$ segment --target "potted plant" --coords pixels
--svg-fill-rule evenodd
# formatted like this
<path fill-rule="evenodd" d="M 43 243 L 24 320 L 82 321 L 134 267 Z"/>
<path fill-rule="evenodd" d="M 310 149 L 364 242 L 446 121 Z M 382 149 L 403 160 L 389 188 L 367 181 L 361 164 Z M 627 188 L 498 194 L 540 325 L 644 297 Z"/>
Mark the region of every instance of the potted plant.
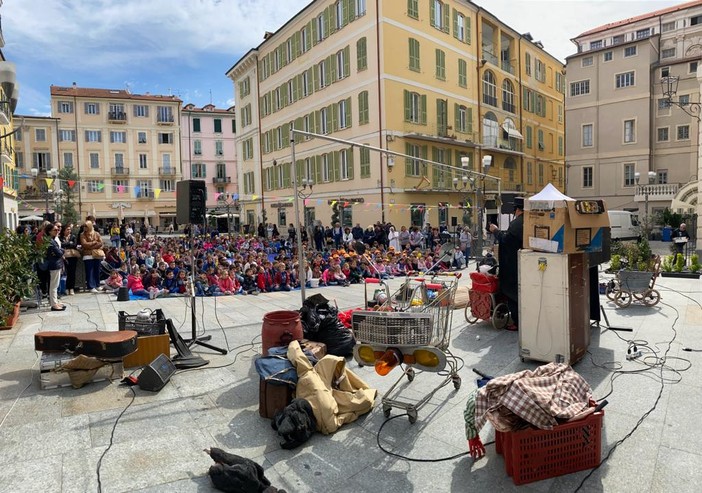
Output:
<path fill-rule="evenodd" d="M 0 320 L 1 328 L 10 328 L 16 321 L 19 314 L 19 303 L 22 298 L 32 296 L 36 287 L 37 279 L 34 267 L 37 262 L 43 259 L 46 248 L 46 242 L 37 246 L 28 235 L 18 233 L 7 230 L 4 234 L 0 234 L 0 287 Z"/>
<path fill-rule="evenodd" d="M 701 266 L 699 262 L 699 257 L 695 254 L 691 255 L 690 260 L 690 265 L 686 267 L 686 261 L 683 254 L 678 253 L 667 257 L 663 267 L 662 277 L 669 277 L 693 279 L 699 279 Z"/>

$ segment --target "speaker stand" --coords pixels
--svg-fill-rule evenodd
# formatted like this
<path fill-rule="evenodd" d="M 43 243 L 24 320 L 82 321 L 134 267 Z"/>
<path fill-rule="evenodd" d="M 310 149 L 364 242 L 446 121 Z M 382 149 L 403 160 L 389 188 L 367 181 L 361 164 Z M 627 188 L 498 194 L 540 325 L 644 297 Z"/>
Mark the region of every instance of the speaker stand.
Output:
<path fill-rule="evenodd" d="M 604 319 L 607 325 L 603 327 L 608 330 L 617 331 L 633 332 L 633 328 L 613 327 L 611 326 L 605 311 L 604 309 L 605 308 L 600 305 L 600 309 Z M 600 322 L 598 321 L 596 322 L 598 327 L 600 326 Z"/>
<path fill-rule="evenodd" d="M 193 223 L 190 226 L 190 239 L 191 261 L 191 297 L 191 339 L 184 340 L 188 347 L 192 347 L 194 345 L 198 345 L 214 351 L 224 355 L 228 354 L 228 349 L 221 348 L 205 342 L 211 340 L 211 335 L 197 336 L 196 302 L 194 287 L 195 266 L 194 245 L 194 232 Z M 204 230 L 204 222 L 203 224 L 203 232 Z"/>

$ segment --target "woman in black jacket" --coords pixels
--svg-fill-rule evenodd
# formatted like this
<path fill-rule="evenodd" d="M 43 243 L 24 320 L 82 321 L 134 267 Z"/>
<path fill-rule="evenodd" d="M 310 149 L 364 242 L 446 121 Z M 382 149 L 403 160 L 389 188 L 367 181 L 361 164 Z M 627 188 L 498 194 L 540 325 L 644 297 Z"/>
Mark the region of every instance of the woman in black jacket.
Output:
<path fill-rule="evenodd" d="M 49 300 L 52 311 L 61 311 L 65 310 L 65 306 L 58 303 L 58 288 L 61 274 L 64 264 L 63 258 L 64 254 L 64 250 L 61 246 L 58 237 L 59 231 L 59 227 L 53 224 L 49 224 L 45 227 L 44 236 L 47 237 L 49 242 L 46 254 L 47 269 L 50 275 L 49 294 Z"/>
<path fill-rule="evenodd" d="M 66 295 L 75 295 L 76 270 L 80 253 L 77 248 L 77 241 L 76 236 L 72 233 L 73 225 L 71 224 L 64 224 L 61 229 L 59 236 L 61 247 L 64 251 L 64 266 L 66 273 Z"/>

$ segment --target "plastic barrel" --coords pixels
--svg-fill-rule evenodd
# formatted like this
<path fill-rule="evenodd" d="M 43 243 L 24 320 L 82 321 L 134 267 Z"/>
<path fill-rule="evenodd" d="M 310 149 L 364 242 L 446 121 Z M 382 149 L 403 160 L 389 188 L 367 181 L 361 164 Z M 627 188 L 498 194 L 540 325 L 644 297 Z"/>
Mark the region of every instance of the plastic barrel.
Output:
<path fill-rule="evenodd" d="M 303 331 L 299 312 L 294 311 L 275 311 L 264 314 L 262 330 L 262 354 L 268 356 L 268 349 L 272 347 L 286 346 L 293 340 L 299 340 L 303 339 Z"/>
<path fill-rule="evenodd" d="M 669 226 L 665 226 L 667 227 L 662 228 L 662 241 L 664 242 L 668 242 L 672 241 L 672 228 Z"/>

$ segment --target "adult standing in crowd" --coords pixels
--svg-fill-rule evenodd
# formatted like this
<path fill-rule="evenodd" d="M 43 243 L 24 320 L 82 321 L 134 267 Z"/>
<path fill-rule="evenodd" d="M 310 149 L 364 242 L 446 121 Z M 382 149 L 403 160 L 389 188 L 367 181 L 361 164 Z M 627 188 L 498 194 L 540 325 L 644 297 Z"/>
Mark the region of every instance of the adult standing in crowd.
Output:
<path fill-rule="evenodd" d="M 494 234 L 499 246 L 499 278 L 500 290 L 507 298 L 507 303 L 513 323 L 506 328 L 510 330 L 518 330 L 518 310 L 519 306 L 518 299 L 518 253 L 523 245 L 523 219 L 524 199 L 517 196 L 514 200 L 514 211 L 515 218 L 511 221 L 507 231 L 501 232 L 496 224 L 490 224 L 490 231 Z"/>
<path fill-rule="evenodd" d="M 293 223 L 290 223 L 288 227 L 288 238 L 291 242 L 295 242 L 296 240 L 296 231 L 295 227 Z"/>
<path fill-rule="evenodd" d="M 339 249 L 340 248 L 343 241 L 343 230 L 340 223 L 336 222 L 334 225 L 333 231 L 332 232 L 332 236 L 334 243 L 335 248 Z"/>
<path fill-rule="evenodd" d="M 399 238 L 399 242 L 400 248 L 405 251 L 408 247 L 410 243 L 410 234 L 406 227 L 403 225 L 400 230 L 398 240 Z"/>
<path fill-rule="evenodd" d="M 64 251 L 61 247 L 60 239 L 58 238 L 60 227 L 51 223 L 45 226 L 44 235 L 48 238 L 49 242 L 46 254 L 47 268 L 50 280 L 48 296 L 52 311 L 64 311 L 66 307 L 58 302 L 58 288 L 60 281 L 61 272 L 64 265 L 63 259 Z"/>
<path fill-rule="evenodd" d="M 389 226 L 388 239 L 389 247 L 394 249 L 396 251 L 400 251 L 400 243 L 399 238 L 400 234 L 396 231 L 394 226 Z"/>
<path fill-rule="evenodd" d="M 686 229 L 686 223 L 681 223 L 678 229 L 674 230 L 672 234 L 672 238 L 674 243 L 675 251 L 676 255 L 684 253 L 685 246 L 689 240 L 690 236 Z"/>
<path fill-rule="evenodd" d="M 100 266 L 101 262 L 104 257 L 103 244 L 101 236 L 95 230 L 92 221 L 86 221 L 80 239 L 85 269 L 86 284 L 88 289 L 93 293 L 98 293 Z M 101 256 L 99 252 L 103 252 Z"/>
<path fill-rule="evenodd" d="M 76 271 L 79 257 L 81 256 L 80 252 L 77 248 L 77 243 L 76 236 L 72 233 L 73 228 L 73 224 L 66 224 L 62 226 L 59 237 L 64 253 L 64 266 L 66 274 L 66 295 L 75 295 Z"/>
<path fill-rule="evenodd" d="M 352 232 L 353 238 L 356 241 L 362 241 L 363 237 L 363 229 L 360 225 L 360 223 L 356 223 L 356 225 L 352 228 Z"/>
<path fill-rule="evenodd" d="M 466 260 L 466 264 L 468 263 L 471 255 L 472 237 L 468 227 L 466 225 L 461 231 L 459 239 L 462 251 Z"/>

